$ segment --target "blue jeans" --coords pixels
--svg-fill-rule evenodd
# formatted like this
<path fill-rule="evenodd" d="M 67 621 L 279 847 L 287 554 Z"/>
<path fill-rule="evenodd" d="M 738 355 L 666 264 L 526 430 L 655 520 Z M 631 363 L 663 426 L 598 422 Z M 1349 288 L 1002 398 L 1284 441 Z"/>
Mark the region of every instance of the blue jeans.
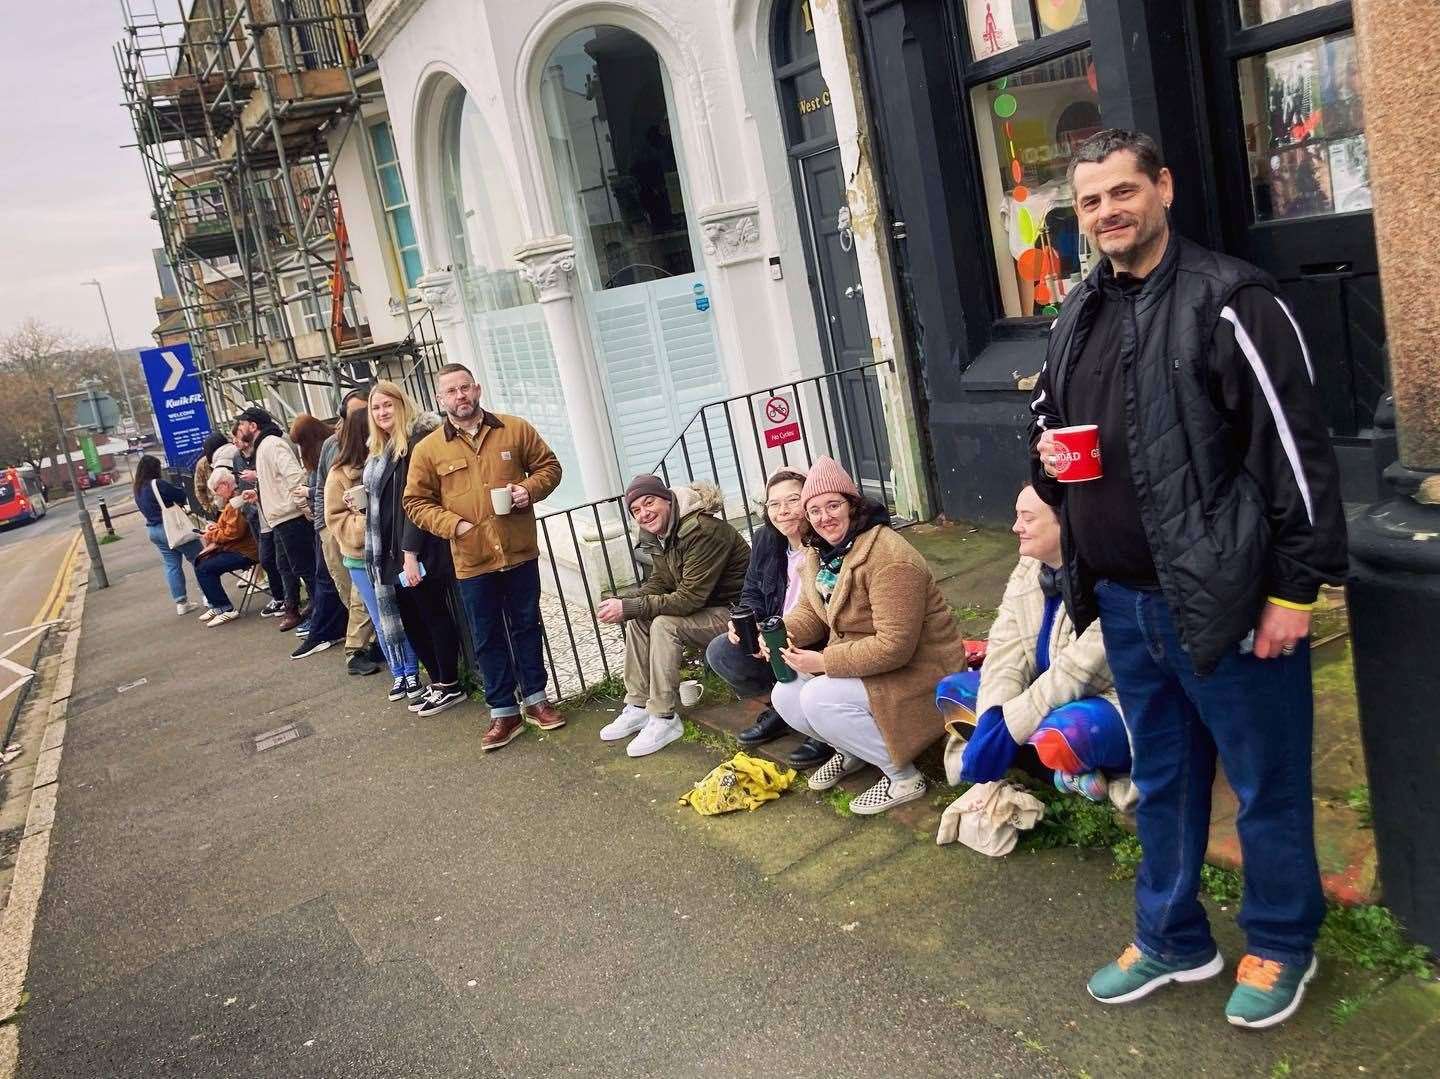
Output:
<path fill-rule="evenodd" d="M 193 565 L 202 545 L 198 537 L 176 549 L 172 549 L 166 536 L 163 524 L 146 524 L 147 533 L 151 541 L 160 552 L 164 564 L 166 581 L 173 601 L 177 603 L 185 602 L 187 598 L 187 589 L 183 569 L 183 562 L 188 559 Z"/>
<path fill-rule="evenodd" d="M 255 565 L 250 559 L 233 551 L 219 551 L 205 557 L 195 565 L 195 574 L 209 607 L 219 612 L 234 609 L 222 584 L 222 575 L 226 572 L 240 570 Z"/>
<path fill-rule="evenodd" d="M 769 663 L 744 652 L 741 646 L 731 643 L 727 634 L 720 634 L 715 637 L 706 648 L 705 659 L 708 666 L 717 674 L 743 699 L 767 697 L 777 681 Z"/>
<path fill-rule="evenodd" d="M 1180 644 L 1168 604 L 1159 591 L 1137 591 L 1103 580 L 1096 590 L 1105 644 L 1133 746 L 1132 779 L 1140 795 L 1136 821 L 1144 855 L 1136 877 L 1136 943 L 1147 955 L 1166 961 L 1209 958 L 1216 948 L 1197 894 L 1209 833 L 1212 788 L 1217 756 L 1239 801 L 1237 824 L 1243 859 L 1244 898 L 1238 920 L 1251 954 L 1288 964 L 1308 963 L 1325 909 L 1314 845 L 1311 769 L 1313 704 L 1308 642 L 1301 642 L 1293 655 L 1261 660 L 1234 647 L 1207 676 L 1197 674 Z"/>
<path fill-rule="evenodd" d="M 376 636 L 393 677 L 417 675 L 419 668 L 418 658 L 406 637 L 402 635 L 396 640 L 382 630 L 382 620 L 373 583 L 367 569 L 350 567 L 349 570 L 353 587 L 358 591 L 370 616 Z"/>
<path fill-rule="evenodd" d="M 544 665 L 538 558 L 511 568 L 457 581 L 470 626 L 476 654 L 475 660 L 484 682 L 486 700 L 493 719 L 518 715 L 522 707 L 546 701 L 548 676 Z"/>
<path fill-rule="evenodd" d="M 342 602 L 325 560 L 320 534 L 313 530 L 314 586 L 310 618 L 311 625 L 309 639 L 319 641 L 339 641 L 345 639 L 348 620 L 348 606 Z"/>

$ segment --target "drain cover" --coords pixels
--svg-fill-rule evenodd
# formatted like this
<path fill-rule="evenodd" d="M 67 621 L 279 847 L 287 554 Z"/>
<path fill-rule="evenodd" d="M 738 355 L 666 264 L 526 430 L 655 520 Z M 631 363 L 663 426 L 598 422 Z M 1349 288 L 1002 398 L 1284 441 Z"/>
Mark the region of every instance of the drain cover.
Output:
<path fill-rule="evenodd" d="M 312 733 L 311 728 L 306 724 L 298 722 L 293 722 L 283 726 L 253 736 L 253 752 L 262 752 L 300 739 Z"/>

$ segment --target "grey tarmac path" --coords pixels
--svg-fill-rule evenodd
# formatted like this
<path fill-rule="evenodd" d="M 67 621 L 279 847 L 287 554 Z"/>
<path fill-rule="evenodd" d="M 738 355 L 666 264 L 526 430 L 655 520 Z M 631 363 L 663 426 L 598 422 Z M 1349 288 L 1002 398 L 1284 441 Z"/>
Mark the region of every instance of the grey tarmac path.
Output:
<path fill-rule="evenodd" d="M 673 796 L 715 763 L 701 746 L 680 743 L 643 762 L 597 742 L 593 715 L 549 736 L 531 733 L 497 754 L 480 753 L 478 704 L 424 722 L 383 698 L 382 678 L 346 678 L 339 649 L 294 663 L 285 658 L 294 641 L 254 615 L 214 630 L 172 613 L 154 551 L 127 542 L 105 548 L 113 588 L 89 595 L 69 716 L 59 801 L 20 1029 L 21 1076 L 643 1076 L 1054 1075 L 1063 1070 L 1045 1053 L 940 996 L 914 969 L 773 880 L 764 863 L 736 854 Z M 785 831 L 838 837 L 852 826 L 812 800 L 795 799 L 764 808 L 743 824 L 771 823 L 781 851 Z M 255 754 L 251 737 L 297 719 L 314 733 L 278 748 Z M 905 880 L 880 884 L 903 894 Z"/>

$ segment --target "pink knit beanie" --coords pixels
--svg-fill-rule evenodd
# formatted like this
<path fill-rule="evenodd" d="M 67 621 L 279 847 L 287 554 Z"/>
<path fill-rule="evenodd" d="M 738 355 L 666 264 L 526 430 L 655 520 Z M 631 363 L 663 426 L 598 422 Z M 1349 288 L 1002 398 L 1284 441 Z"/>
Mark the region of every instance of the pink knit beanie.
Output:
<path fill-rule="evenodd" d="M 828 494 L 838 494 L 858 499 L 861 493 L 854 481 L 834 459 L 822 456 L 813 462 L 802 490 L 802 507 L 806 507 L 813 498 Z"/>

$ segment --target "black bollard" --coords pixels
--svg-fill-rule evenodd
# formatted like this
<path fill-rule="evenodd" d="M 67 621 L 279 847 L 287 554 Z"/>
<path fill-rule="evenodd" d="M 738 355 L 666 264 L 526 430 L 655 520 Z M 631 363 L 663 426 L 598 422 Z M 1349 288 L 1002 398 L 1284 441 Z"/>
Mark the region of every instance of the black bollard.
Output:
<path fill-rule="evenodd" d="M 99 501 L 99 511 L 105 526 L 108 536 L 115 536 L 115 531 L 106 500 L 102 497 Z"/>
<path fill-rule="evenodd" d="M 1440 663 L 1436 663 L 1435 642 L 1440 639 L 1440 506 L 1423 504 L 1404 492 L 1369 508 L 1350 527 L 1351 573 L 1347 593 L 1358 701 L 1383 898 L 1416 941 L 1440 953 L 1440 782 L 1440 724 L 1436 721 L 1440 698 Z M 1392 463 L 1387 480 L 1407 471 Z M 1395 488 L 1416 487 L 1402 482 Z"/>

